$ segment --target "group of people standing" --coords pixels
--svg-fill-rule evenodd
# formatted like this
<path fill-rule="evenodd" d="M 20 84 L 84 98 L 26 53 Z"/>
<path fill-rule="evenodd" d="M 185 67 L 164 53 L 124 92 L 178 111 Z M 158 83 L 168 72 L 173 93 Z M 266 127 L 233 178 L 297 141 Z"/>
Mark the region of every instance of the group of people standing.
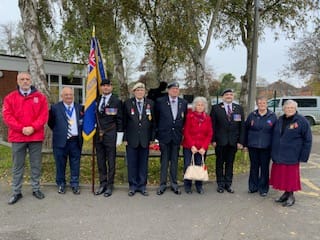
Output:
<path fill-rule="evenodd" d="M 245 121 L 243 109 L 239 104 L 234 103 L 234 93 L 232 89 L 227 89 L 221 94 L 222 102 L 212 106 L 210 114 L 207 100 L 203 97 L 197 97 L 193 100 L 192 108 L 188 109 L 188 102 L 180 97 L 179 83 L 174 82 L 164 85 L 168 92 L 159 94 L 152 100 L 147 97 L 145 85 L 139 82 L 132 87 L 133 97 L 122 103 L 112 92 L 112 82 L 108 79 L 102 79 L 100 86 L 101 94 L 97 100 L 96 109 L 96 126 L 95 143 L 100 186 L 95 194 L 110 197 L 113 191 L 115 173 L 117 132 L 124 132 L 123 141 L 126 147 L 126 158 L 129 188 L 128 196 L 132 197 L 138 192 L 144 196 L 148 196 L 147 186 L 149 145 L 158 139 L 160 148 L 160 184 L 156 194 L 161 195 L 167 190 L 168 171 L 170 182 L 170 189 L 177 195 L 181 194 L 177 179 L 179 150 L 183 146 L 184 172 L 194 158 L 195 165 L 200 165 L 205 159 L 210 143 L 215 148 L 216 158 L 216 171 L 217 193 L 232 192 L 233 166 L 236 152 L 240 149 L 248 149 L 250 158 L 249 193 L 259 192 L 261 196 L 266 196 L 269 189 L 269 171 L 270 159 L 273 160 L 270 177 L 270 183 L 275 188 L 286 192 L 276 201 L 290 207 L 295 201 L 293 192 L 301 189 L 298 163 L 307 161 L 311 150 L 312 136 L 309 124 L 304 117 L 298 114 L 296 102 L 289 100 L 284 104 L 284 114 L 278 120 L 276 115 L 267 108 L 267 99 L 262 97 L 257 100 L 258 109 L 249 114 Z M 13 179 L 12 183 L 13 193 L 8 203 L 13 204 L 23 197 L 21 191 L 26 151 L 30 154 L 31 179 L 33 195 L 40 200 L 46 196 L 40 191 L 41 155 L 42 142 L 44 138 L 44 127 L 47 122 L 52 132 L 52 143 L 56 169 L 56 182 L 59 194 L 66 193 L 66 165 L 69 158 L 70 172 L 70 184 L 73 194 L 80 194 L 79 182 L 82 141 L 83 110 L 80 105 L 74 102 L 74 93 L 71 87 L 63 87 L 61 94 L 61 101 L 51 106 L 49 111 L 46 97 L 34 88 L 29 73 L 23 72 L 17 75 L 18 88 L 4 98 L 3 118 L 9 129 L 8 140 L 12 142 L 13 164 Z M 192 194 L 192 181 L 184 179 L 184 189 L 187 194 Z M 202 181 L 195 181 L 195 191 L 200 194 L 204 193 Z"/>

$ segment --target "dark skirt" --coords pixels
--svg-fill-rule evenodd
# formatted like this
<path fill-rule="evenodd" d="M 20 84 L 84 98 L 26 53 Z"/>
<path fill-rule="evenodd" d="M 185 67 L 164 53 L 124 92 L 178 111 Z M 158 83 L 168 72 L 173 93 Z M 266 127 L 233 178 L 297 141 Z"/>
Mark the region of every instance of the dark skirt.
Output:
<path fill-rule="evenodd" d="M 269 183 L 274 189 L 291 192 L 301 190 L 300 174 L 300 170 L 299 163 L 292 165 L 281 164 L 273 163 L 271 169 L 270 179 Z"/>

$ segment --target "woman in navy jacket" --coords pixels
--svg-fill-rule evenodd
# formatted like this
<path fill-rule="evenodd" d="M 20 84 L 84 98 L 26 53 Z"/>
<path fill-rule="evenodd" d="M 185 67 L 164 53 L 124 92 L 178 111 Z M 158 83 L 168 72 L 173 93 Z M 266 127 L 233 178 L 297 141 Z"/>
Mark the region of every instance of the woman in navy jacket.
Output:
<path fill-rule="evenodd" d="M 269 188 L 269 169 L 271 154 L 271 145 L 272 133 L 274 125 L 277 119 L 276 115 L 272 111 L 268 110 L 267 105 L 267 97 L 259 97 L 256 102 L 258 107 L 258 109 L 250 113 L 245 123 L 246 129 L 246 147 L 248 147 L 250 160 L 250 172 L 248 184 L 249 186 L 249 193 L 254 193 L 259 191 L 260 195 L 264 197 L 267 195 Z"/>
<path fill-rule="evenodd" d="M 279 202 L 284 206 L 292 206 L 295 202 L 295 198 L 292 192 L 301 190 L 301 187 L 299 165 L 300 162 L 307 162 L 310 154 L 312 143 L 312 135 L 310 126 L 307 120 L 301 115 L 297 113 L 297 103 L 292 100 L 287 100 L 283 106 L 284 115 L 280 116 L 279 119 L 275 125 L 273 133 L 271 158 L 273 162 L 271 170 L 270 185 L 279 190 L 285 191 L 282 196 L 274 201 Z"/>

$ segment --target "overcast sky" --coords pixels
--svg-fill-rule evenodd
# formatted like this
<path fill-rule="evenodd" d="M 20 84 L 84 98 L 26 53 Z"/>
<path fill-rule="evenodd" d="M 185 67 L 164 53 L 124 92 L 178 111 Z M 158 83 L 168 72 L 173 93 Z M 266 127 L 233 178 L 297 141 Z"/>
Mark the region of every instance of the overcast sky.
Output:
<path fill-rule="evenodd" d="M 289 48 L 293 45 L 293 40 L 286 40 L 282 35 L 278 41 L 274 41 L 271 31 L 268 31 L 264 40 L 260 41 L 258 47 L 258 60 L 257 73 L 258 77 L 264 78 L 270 83 L 280 79 L 296 86 L 302 85 L 295 79 L 286 79 L 281 76 L 280 73 L 288 61 L 287 53 Z M 221 74 L 226 73 L 232 73 L 240 82 L 240 76 L 244 74 L 246 63 L 246 53 L 245 49 L 242 45 L 232 49 L 228 49 L 221 51 L 217 48 L 217 42 L 212 41 L 207 56 L 206 64 L 212 67 L 217 77 Z M 0 24 L 5 24 L 9 22 L 18 22 L 20 19 L 20 12 L 18 6 L 18 0 L 0 0 Z"/>

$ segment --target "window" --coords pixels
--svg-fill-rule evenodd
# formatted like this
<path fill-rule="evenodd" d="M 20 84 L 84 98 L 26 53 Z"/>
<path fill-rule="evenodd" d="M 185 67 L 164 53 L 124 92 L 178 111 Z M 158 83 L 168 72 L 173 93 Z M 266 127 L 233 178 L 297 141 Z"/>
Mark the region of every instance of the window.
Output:
<path fill-rule="evenodd" d="M 280 100 L 278 99 L 271 99 L 273 100 L 269 100 L 268 103 L 268 108 L 274 108 L 275 106 L 275 108 L 279 107 L 279 104 Z"/>
<path fill-rule="evenodd" d="M 70 78 L 66 76 L 62 76 L 62 84 L 65 85 L 82 85 L 82 78 L 78 78 L 76 77 Z"/>
<path fill-rule="evenodd" d="M 313 98 L 303 98 L 299 99 L 291 99 L 297 102 L 298 106 L 298 108 L 301 107 L 317 107 L 317 99 Z M 283 99 L 282 106 L 286 100 L 289 100 L 287 99 Z"/>

